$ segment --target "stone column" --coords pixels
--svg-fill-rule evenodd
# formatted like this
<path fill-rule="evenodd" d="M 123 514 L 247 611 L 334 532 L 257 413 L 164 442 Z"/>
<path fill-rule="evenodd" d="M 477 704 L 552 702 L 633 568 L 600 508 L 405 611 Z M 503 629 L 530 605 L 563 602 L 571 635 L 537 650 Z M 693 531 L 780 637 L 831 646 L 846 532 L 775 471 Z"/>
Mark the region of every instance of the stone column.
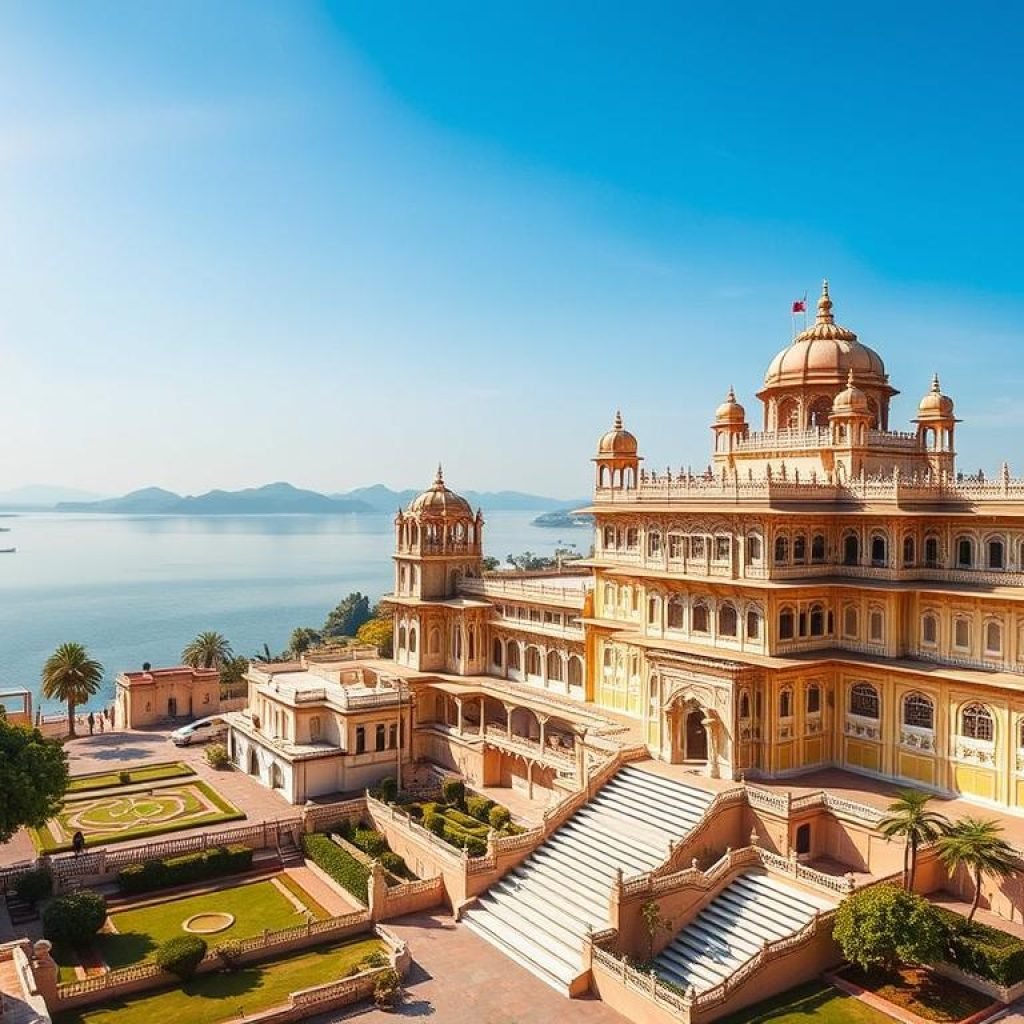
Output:
<path fill-rule="evenodd" d="M 515 706 L 511 704 L 503 702 L 503 705 L 506 711 L 507 720 L 506 723 L 507 738 L 512 739 L 512 714 Z"/>
<path fill-rule="evenodd" d="M 539 741 L 542 753 L 545 748 L 546 732 L 546 723 L 548 720 L 549 716 L 538 714 L 535 713 L 539 723 Z"/>
<path fill-rule="evenodd" d="M 57 1000 L 58 967 L 51 955 L 52 944 L 47 940 L 43 939 L 34 943 L 31 961 L 31 967 L 37 993 L 41 996 L 49 1009 L 55 1008 Z"/>
<path fill-rule="evenodd" d="M 456 727 L 457 733 L 461 736 L 463 733 L 463 703 L 461 697 L 456 696 L 454 698 L 457 710 L 457 718 Z"/>
<path fill-rule="evenodd" d="M 486 724 L 485 709 L 485 697 L 481 696 L 479 699 L 479 735 L 484 737 L 485 733 Z"/>
<path fill-rule="evenodd" d="M 719 778 L 719 773 L 717 743 L 717 721 L 712 712 L 706 710 L 701 722 L 705 729 L 707 740 L 707 760 L 708 776 L 712 778 Z"/>

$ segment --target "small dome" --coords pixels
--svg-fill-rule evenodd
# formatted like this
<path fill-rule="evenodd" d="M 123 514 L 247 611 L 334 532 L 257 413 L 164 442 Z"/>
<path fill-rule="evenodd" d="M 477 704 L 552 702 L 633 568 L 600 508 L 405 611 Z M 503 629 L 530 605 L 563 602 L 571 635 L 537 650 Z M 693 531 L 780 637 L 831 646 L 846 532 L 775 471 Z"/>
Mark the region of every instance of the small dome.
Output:
<path fill-rule="evenodd" d="M 832 415 L 870 415 L 869 397 L 854 384 L 854 374 L 852 368 L 848 373 L 847 384 L 846 388 L 835 397 L 832 408 Z"/>
<path fill-rule="evenodd" d="M 861 380 L 888 385 L 883 359 L 874 350 L 859 342 L 854 332 L 836 323 L 832 311 L 832 304 L 826 279 L 818 305 L 816 322 L 796 336 L 791 344 L 777 354 L 770 364 L 765 377 L 765 387 L 810 383 L 841 383 L 852 369 Z"/>
<path fill-rule="evenodd" d="M 468 502 L 463 498 L 447 488 L 444 482 L 442 468 L 439 464 L 433 485 L 414 499 L 407 510 L 412 514 L 423 514 L 437 516 L 472 517 L 472 511 Z"/>
<path fill-rule="evenodd" d="M 918 409 L 918 419 L 948 419 L 953 417 L 954 411 L 954 405 L 953 400 L 941 392 L 939 378 L 935 373 L 929 392 L 921 399 Z"/>
<path fill-rule="evenodd" d="M 638 443 L 636 437 L 624 428 L 621 413 L 617 411 L 614 419 L 613 428 L 602 436 L 599 442 L 598 456 L 614 456 L 635 457 L 638 450 Z"/>
<path fill-rule="evenodd" d="M 737 402 L 733 388 L 730 386 L 726 399 L 723 403 L 718 406 L 715 416 L 716 422 L 721 423 L 745 423 L 745 410 L 743 406 Z"/>

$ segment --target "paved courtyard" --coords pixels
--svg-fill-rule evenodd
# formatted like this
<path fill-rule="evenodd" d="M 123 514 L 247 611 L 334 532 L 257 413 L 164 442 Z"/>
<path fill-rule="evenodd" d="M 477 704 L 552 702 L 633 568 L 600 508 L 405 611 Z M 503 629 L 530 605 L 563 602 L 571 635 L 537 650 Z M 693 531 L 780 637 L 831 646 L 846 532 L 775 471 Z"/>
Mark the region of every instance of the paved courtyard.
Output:
<path fill-rule="evenodd" d="M 387 923 L 386 928 L 407 942 L 414 962 L 407 980 L 407 1003 L 396 1013 L 384 1012 L 365 1004 L 313 1019 L 322 1024 L 352 1020 L 383 1023 L 399 1017 L 433 1017 L 441 1024 L 574 1024 L 625 1024 L 626 1019 L 595 998 L 567 999 L 465 927 L 455 925 L 449 916 L 423 913 Z"/>

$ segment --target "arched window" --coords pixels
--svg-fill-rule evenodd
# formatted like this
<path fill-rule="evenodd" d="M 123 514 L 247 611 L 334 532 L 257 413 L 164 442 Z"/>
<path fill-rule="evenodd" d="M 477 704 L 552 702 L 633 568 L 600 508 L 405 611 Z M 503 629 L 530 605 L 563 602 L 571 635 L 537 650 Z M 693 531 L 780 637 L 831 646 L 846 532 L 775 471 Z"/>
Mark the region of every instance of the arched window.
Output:
<path fill-rule="evenodd" d="M 693 605 L 692 612 L 692 631 L 696 632 L 705 633 L 709 632 L 709 614 L 707 605 L 703 601 L 699 600 Z"/>
<path fill-rule="evenodd" d="M 648 597 L 648 625 L 654 625 L 658 624 L 660 616 L 660 600 L 655 596 Z"/>
<path fill-rule="evenodd" d="M 501 640 L 497 638 L 493 641 L 492 650 L 492 662 L 496 667 L 501 668 L 503 663 L 503 645 Z"/>
<path fill-rule="evenodd" d="M 994 741 L 994 719 L 986 706 L 975 703 L 966 706 L 962 709 L 960 719 L 960 734 L 965 737 L 988 742 Z"/>
<path fill-rule="evenodd" d="M 615 528 L 611 526 L 605 526 L 603 532 L 603 546 L 605 550 L 613 550 L 615 547 L 615 539 L 616 535 Z"/>
<path fill-rule="evenodd" d="M 750 716 L 750 699 L 748 691 L 744 690 L 740 692 L 739 707 L 739 718 L 742 720 L 749 720 Z"/>
<path fill-rule="evenodd" d="M 844 610 L 843 619 L 843 633 L 844 637 L 852 639 L 857 639 L 859 635 L 859 613 L 857 607 L 853 605 L 847 605 Z"/>
<path fill-rule="evenodd" d="M 971 645 L 970 634 L 970 621 L 965 617 L 959 616 L 954 620 L 953 641 L 955 647 L 964 650 L 969 650 Z"/>
<path fill-rule="evenodd" d="M 912 566 L 915 561 L 915 542 L 912 535 L 905 535 L 903 542 L 903 566 Z"/>
<path fill-rule="evenodd" d="M 806 713 L 809 715 L 819 714 L 821 710 L 821 687 L 816 683 L 811 683 L 806 690 L 805 697 Z"/>
<path fill-rule="evenodd" d="M 774 547 L 774 561 L 778 564 L 784 564 L 788 562 L 789 558 L 789 544 L 788 539 L 785 535 L 776 536 Z"/>
<path fill-rule="evenodd" d="M 746 617 L 746 635 L 748 639 L 756 640 L 760 639 L 761 631 L 761 617 L 760 612 L 756 609 L 748 609 Z"/>
<path fill-rule="evenodd" d="M 903 698 L 902 706 L 903 710 L 902 719 L 904 725 L 921 729 L 934 730 L 934 705 L 932 700 L 924 694 L 915 692 L 907 695 Z"/>
<path fill-rule="evenodd" d="M 824 534 L 814 534 L 811 546 L 811 559 L 812 563 L 821 563 L 825 561 L 826 555 L 826 546 Z"/>
<path fill-rule="evenodd" d="M 668 600 L 667 609 L 667 627 L 673 629 L 682 629 L 684 624 L 684 602 L 682 598 L 678 596 L 674 596 Z"/>
<path fill-rule="evenodd" d="M 738 630 L 737 615 L 735 607 L 729 603 L 725 603 L 720 606 L 718 614 L 718 633 L 723 636 L 736 637 Z"/>
<path fill-rule="evenodd" d="M 1001 654 L 1002 650 L 1002 627 L 1000 622 L 996 620 L 989 620 L 985 626 L 985 650 L 986 654 Z"/>
<path fill-rule="evenodd" d="M 313 715 L 309 721 L 309 732 L 311 742 L 316 742 L 320 740 L 322 727 L 320 715 Z"/>
<path fill-rule="evenodd" d="M 804 823 L 798 826 L 796 833 L 795 849 L 798 856 L 811 853 L 811 827 L 810 823 Z"/>
<path fill-rule="evenodd" d="M 406 628 L 404 625 L 400 625 L 398 633 L 398 648 L 400 651 L 404 651 L 407 645 Z"/>
<path fill-rule="evenodd" d="M 583 668 L 582 661 L 578 656 L 574 655 L 569 657 L 568 666 L 568 684 L 571 686 L 583 686 Z"/>
<path fill-rule="evenodd" d="M 850 688 L 849 710 L 851 714 L 877 720 L 879 716 L 879 696 L 875 687 L 867 683 L 857 683 Z"/>
<path fill-rule="evenodd" d="M 760 535 L 752 534 L 747 537 L 746 554 L 748 564 L 760 562 L 762 557 L 762 541 Z"/>
<path fill-rule="evenodd" d="M 794 638 L 794 614 L 792 609 L 785 609 L 780 612 L 779 619 L 779 640 L 785 640 Z"/>
<path fill-rule="evenodd" d="M 869 609 L 868 637 L 869 642 L 880 643 L 884 641 L 884 616 L 882 610 L 877 608 Z"/>
<path fill-rule="evenodd" d="M 791 718 L 793 713 L 792 700 L 792 691 L 788 688 L 784 688 L 779 695 L 779 718 Z"/>
<path fill-rule="evenodd" d="M 934 536 L 929 536 L 925 538 L 924 551 L 924 560 L 926 568 L 940 568 L 940 551 L 938 538 Z"/>
<path fill-rule="evenodd" d="M 462 628 L 457 624 L 453 624 L 452 631 L 452 650 L 455 658 L 459 660 L 462 656 Z"/>
<path fill-rule="evenodd" d="M 793 540 L 793 561 L 797 563 L 803 563 L 806 559 L 806 537 L 802 534 L 797 534 Z"/>
<path fill-rule="evenodd" d="M 657 557 L 661 555 L 662 549 L 662 541 L 660 532 L 655 530 L 648 533 L 647 538 L 647 553 L 649 557 Z"/>
<path fill-rule="evenodd" d="M 846 534 L 843 540 L 843 564 L 851 566 L 859 564 L 859 540 L 856 534 L 851 532 Z"/>
<path fill-rule="evenodd" d="M 417 653 L 417 630 L 415 626 L 411 626 L 409 630 L 408 639 L 408 649 L 410 653 Z"/>
<path fill-rule="evenodd" d="M 872 537 L 871 542 L 871 562 L 874 567 L 884 567 L 887 563 L 887 547 L 885 535 L 875 533 Z"/>
<path fill-rule="evenodd" d="M 439 654 L 441 650 L 441 635 L 440 630 L 436 628 L 431 629 L 429 636 L 429 652 L 432 654 Z"/>
<path fill-rule="evenodd" d="M 993 538 L 988 540 L 987 545 L 987 568 L 995 570 L 1001 570 L 1005 568 L 1005 549 L 1003 541 L 998 538 Z"/>
<path fill-rule="evenodd" d="M 956 543 L 957 561 L 958 568 L 972 568 L 974 564 L 974 541 L 969 537 L 962 536 L 958 538 Z"/>
<path fill-rule="evenodd" d="M 378 724 L 375 729 L 375 747 L 376 751 L 382 751 L 386 749 L 386 728 L 384 724 Z"/>
<path fill-rule="evenodd" d="M 825 632 L 825 615 L 823 606 L 815 604 L 810 611 L 810 634 L 813 636 L 822 636 Z"/>
<path fill-rule="evenodd" d="M 552 651 L 548 653 L 546 661 L 547 674 L 547 678 L 552 681 L 559 682 L 563 681 L 563 665 L 561 655 L 556 651 Z"/>
<path fill-rule="evenodd" d="M 625 535 L 626 548 L 629 550 L 634 550 L 638 547 L 639 539 L 639 532 L 637 527 L 627 527 Z"/>
<path fill-rule="evenodd" d="M 520 649 L 518 643 L 513 640 L 509 640 L 506 648 L 507 656 L 507 669 L 517 671 L 521 668 L 520 653 Z"/>
<path fill-rule="evenodd" d="M 526 648 L 526 669 L 527 675 L 539 676 L 541 673 L 541 664 L 540 651 L 535 647 L 531 646 Z"/>
<path fill-rule="evenodd" d="M 929 645 L 933 645 L 937 644 L 938 636 L 938 621 L 935 614 L 928 612 L 922 617 L 922 627 L 921 631 L 922 643 Z"/>

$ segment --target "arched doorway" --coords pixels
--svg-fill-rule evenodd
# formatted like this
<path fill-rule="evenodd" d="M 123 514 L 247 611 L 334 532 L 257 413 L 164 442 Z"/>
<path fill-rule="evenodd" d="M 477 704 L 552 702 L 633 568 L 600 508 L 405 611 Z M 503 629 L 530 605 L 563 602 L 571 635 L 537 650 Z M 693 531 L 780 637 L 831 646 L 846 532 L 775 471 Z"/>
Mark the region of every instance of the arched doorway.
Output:
<path fill-rule="evenodd" d="M 258 757 L 255 748 L 251 747 L 250 746 L 248 760 L 248 773 L 253 776 L 259 776 L 260 772 Z"/>
<path fill-rule="evenodd" d="M 682 750 L 685 761 L 706 761 L 708 756 L 708 743 L 707 732 L 704 722 L 704 711 L 699 708 L 690 708 L 685 715 L 683 722 Z"/>
<path fill-rule="evenodd" d="M 270 772 L 270 784 L 272 789 L 282 789 L 284 786 L 283 772 L 277 762 L 272 762 Z"/>
<path fill-rule="evenodd" d="M 177 717 L 177 701 L 175 697 L 169 697 L 167 703 L 167 711 L 168 717 L 173 718 Z"/>

